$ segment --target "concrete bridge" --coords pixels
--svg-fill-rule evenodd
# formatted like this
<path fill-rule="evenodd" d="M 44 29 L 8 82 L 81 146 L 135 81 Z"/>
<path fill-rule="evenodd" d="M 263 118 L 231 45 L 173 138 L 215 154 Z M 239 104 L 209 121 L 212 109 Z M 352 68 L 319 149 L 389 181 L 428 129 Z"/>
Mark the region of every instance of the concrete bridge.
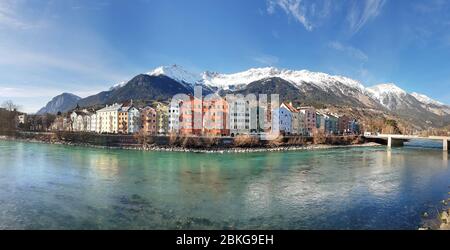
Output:
<path fill-rule="evenodd" d="M 448 151 L 448 141 L 450 140 L 450 136 L 436 136 L 424 137 L 409 135 L 386 134 L 385 134 L 380 134 L 376 135 L 364 136 L 366 139 L 377 142 L 380 142 L 384 144 L 387 144 L 387 147 L 390 148 L 393 146 L 403 146 L 404 141 L 408 141 L 413 139 L 418 140 L 431 140 L 442 141 L 443 145 L 443 149 L 444 151 Z"/>

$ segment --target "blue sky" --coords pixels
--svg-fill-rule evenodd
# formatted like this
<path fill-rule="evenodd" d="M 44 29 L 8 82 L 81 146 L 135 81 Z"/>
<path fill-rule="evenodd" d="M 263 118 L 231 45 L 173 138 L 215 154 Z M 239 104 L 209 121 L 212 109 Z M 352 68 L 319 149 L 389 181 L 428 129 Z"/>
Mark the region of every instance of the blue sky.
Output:
<path fill-rule="evenodd" d="M 33 112 L 42 106 L 52 97 L 63 92 L 71 92 L 83 97 L 107 89 L 113 84 L 129 79 L 138 73 L 147 72 L 160 65 L 179 64 L 195 72 L 207 70 L 229 73 L 245 70 L 252 67 L 272 66 L 293 69 L 304 69 L 348 76 L 361 81 L 364 85 L 369 86 L 384 82 L 392 82 L 408 91 L 420 92 L 446 103 L 450 103 L 450 14 L 450 1 L 442 0 L 279 0 L 106 0 L 91 1 L 87 0 L 1 0 L 0 5 L 0 102 L 10 99 L 21 105 L 23 110 Z"/>

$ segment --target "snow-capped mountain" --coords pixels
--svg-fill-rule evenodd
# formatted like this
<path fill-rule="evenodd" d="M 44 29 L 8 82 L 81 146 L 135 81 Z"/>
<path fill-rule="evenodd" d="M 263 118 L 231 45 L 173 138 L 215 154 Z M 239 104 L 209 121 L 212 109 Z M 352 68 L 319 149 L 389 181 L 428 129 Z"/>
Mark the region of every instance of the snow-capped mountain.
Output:
<path fill-rule="evenodd" d="M 112 88 L 109 89 L 110 91 L 115 90 L 121 88 L 121 87 L 125 86 L 126 82 L 127 83 L 126 81 L 122 81 L 122 82 L 117 83 L 110 87 Z"/>
<path fill-rule="evenodd" d="M 242 72 L 231 74 L 224 74 L 208 72 L 208 71 L 202 74 L 202 79 L 203 83 L 209 86 L 218 88 L 227 89 L 231 86 L 235 86 L 246 85 L 253 82 L 267 78 L 277 77 L 291 82 L 299 86 L 306 82 L 307 83 L 311 83 L 324 90 L 328 90 L 338 82 L 349 87 L 364 91 L 364 86 L 356 80 L 341 76 L 334 76 L 323 73 L 313 72 L 306 70 L 301 70 L 297 71 L 293 70 L 280 69 L 272 67 L 266 67 L 264 68 L 253 68 Z"/>
<path fill-rule="evenodd" d="M 334 101 L 339 100 L 338 104 L 353 104 L 367 107 L 376 108 L 379 104 L 367 96 L 365 87 L 358 81 L 342 76 L 335 76 L 318 72 L 313 72 L 306 70 L 294 70 L 280 69 L 272 67 L 258 68 L 254 68 L 241 72 L 230 74 L 225 74 L 207 71 L 199 75 L 189 72 L 178 65 L 167 66 L 159 67 L 151 71 L 148 75 L 164 75 L 188 86 L 201 85 L 212 90 L 223 91 L 237 91 L 247 87 L 251 83 L 266 79 L 280 78 L 291 84 L 301 92 L 305 93 L 309 91 L 324 92 Z"/>
<path fill-rule="evenodd" d="M 356 80 L 347 77 L 336 75 L 331 75 L 319 72 L 313 72 L 306 70 L 299 70 L 279 69 L 274 67 L 254 68 L 237 73 L 225 74 L 207 71 L 201 74 L 197 74 L 189 72 L 179 65 L 158 67 L 147 74 L 155 76 L 164 75 L 177 81 L 188 87 L 192 87 L 197 84 L 203 85 L 212 89 L 232 91 L 236 91 L 246 87 L 251 83 L 265 79 L 276 78 L 282 79 L 292 84 L 300 91 L 306 91 L 309 89 L 317 89 L 335 95 L 340 98 L 350 97 L 358 100 L 369 107 L 374 107 L 374 102 L 381 105 L 389 110 L 395 110 L 404 108 L 409 106 L 413 107 L 420 106 L 446 106 L 422 94 L 414 93 L 410 94 L 392 83 L 381 84 L 373 87 L 366 88 L 363 84 Z"/>
<path fill-rule="evenodd" d="M 446 105 L 441 102 L 435 100 L 425 95 L 416 93 L 417 92 L 413 92 L 411 95 L 415 97 L 416 99 L 422 103 L 422 107 L 426 109 L 431 112 L 440 116 L 450 115 L 450 106 Z"/>
<path fill-rule="evenodd" d="M 380 84 L 372 87 L 366 88 L 367 91 L 372 98 L 376 99 L 379 103 L 385 107 L 390 110 L 395 110 L 399 104 L 405 101 L 405 98 L 408 97 L 408 93 L 394 84 L 392 83 L 383 83 L 385 84 Z"/>
<path fill-rule="evenodd" d="M 446 122 L 445 121 L 450 119 L 450 107 L 432 99 L 422 94 L 414 93 L 410 94 L 405 91 L 394 84 L 391 83 L 387 84 L 382 84 L 367 88 L 369 95 L 373 98 L 377 100 L 387 109 L 398 115 L 411 121 L 422 122 L 424 121 L 428 124 L 439 126 L 443 126 Z"/>
<path fill-rule="evenodd" d="M 432 99 L 425 95 L 414 92 L 410 94 L 404 90 L 392 83 L 388 83 L 386 84 L 381 84 L 368 88 L 367 89 L 368 93 L 375 99 L 379 101 L 383 106 L 392 111 L 404 109 L 409 109 L 416 110 L 420 108 L 424 109 L 430 112 L 440 116 L 450 114 L 450 107 L 442 103 Z"/>
<path fill-rule="evenodd" d="M 364 86 L 358 81 L 342 76 L 335 76 L 318 72 L 313 72 L 306 70 L 295 70 L 279 69 L 274 67 L 254 68 L 241 72 L 229 74 L 225 74 L 207 71 L 201 74 L 197 74 L 189 72 L 179 65 L 174 65 L 170 66 L 161 66 L 149 72 L 148 74 L 153 76 L 164 75 L 173 79 L 181 83 L 185 83 L 190 85 L 201 84 L 214 88 L 223 89 L 233 89 L 237 87 L 241 87 L 253 82 L 267 78 L 279 77 L 300 86 L 304 83 L 311 83 L 324 90 L 328 90 L 333 87 L 338 83 L 364 92 Z"/>
<path fill-rule="evenodd" d="M 446 105 L 441 102 L 435 100 L 423 94 L 419 94 L 419 93 L 414 92 L 410 94 L 421 102 L 428 105 L 434 105 L 441 106 Z"/>
<path fill-rule="evenodd" d="M 200 75 L 195 74 L 187 71 L 181 66 L 174 64 L 175 65 L 167 66 L 162 66 L 155 69 L 148 73 L 147 74 L 151 76 L 157 76 L 164 75 L 177 81 L 188 87 L 192 88 L 195 84 L 199 83 L 201 79 Z"/>

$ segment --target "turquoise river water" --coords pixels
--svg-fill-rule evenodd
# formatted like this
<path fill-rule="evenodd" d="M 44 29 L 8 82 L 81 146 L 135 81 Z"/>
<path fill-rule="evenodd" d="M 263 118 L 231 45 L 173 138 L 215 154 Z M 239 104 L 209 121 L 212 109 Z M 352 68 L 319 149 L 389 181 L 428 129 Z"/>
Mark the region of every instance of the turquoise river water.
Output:
<path fill-rule="evenodd" d="M 389 151 L 384 147 L 356 147 L 352 148 L 286 152 L 235 154 L 207 154 L 164 152 L 146 152 L 127 150 L 112 150 L 18 142 L 0 141 L 0 229 L 415 229 L 421 224 L 421 214 L 425 211 L 434 211 L 441 200 L 446 199 L 450 183 L 450 167 L 447 154 L 436 148 L 422 148 L 411 145 Z"/>

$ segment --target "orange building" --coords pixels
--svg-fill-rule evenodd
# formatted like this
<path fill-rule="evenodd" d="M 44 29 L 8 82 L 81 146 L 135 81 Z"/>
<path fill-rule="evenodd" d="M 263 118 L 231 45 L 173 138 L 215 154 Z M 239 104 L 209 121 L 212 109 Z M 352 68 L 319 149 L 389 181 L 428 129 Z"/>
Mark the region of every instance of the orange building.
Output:
<path fill-rule="evenodd" d="M 185 135 L 203 135 L 226 136 L 230 133 L 227 127 L 228 104 L 223 98 L 213 98 L 200 100 L 190 95 L 190 100 L 180 102 L 180 134 Z"/>
<path fill-rule="evenodd" d="M 230 135 L 230 128 L 228 128 L 227 120 L 228 118 L 228 103 L 225 99 L 218 97 L 214 98 L 209 98 L 204 99 L 203 104 L 203 135 L 222 136 L 226 136 Z"/>
<path fill-rule="evenodd" d="M 180 102 L 179 125 L 180 134 L 185 135 L 202 135 L 202 125 L 203 121 L 202 108 L 202 100 L 196 98 L 192 96 L 189 96 L 189 100 Z"/>
<path fill-rule="evenodd" d="M 146 134 L 153 135 L 157 134 L 157 113 L 155 109 L 151 107 L 146 107 L 141 110 L 141 130 L 145 132 Z"/>

